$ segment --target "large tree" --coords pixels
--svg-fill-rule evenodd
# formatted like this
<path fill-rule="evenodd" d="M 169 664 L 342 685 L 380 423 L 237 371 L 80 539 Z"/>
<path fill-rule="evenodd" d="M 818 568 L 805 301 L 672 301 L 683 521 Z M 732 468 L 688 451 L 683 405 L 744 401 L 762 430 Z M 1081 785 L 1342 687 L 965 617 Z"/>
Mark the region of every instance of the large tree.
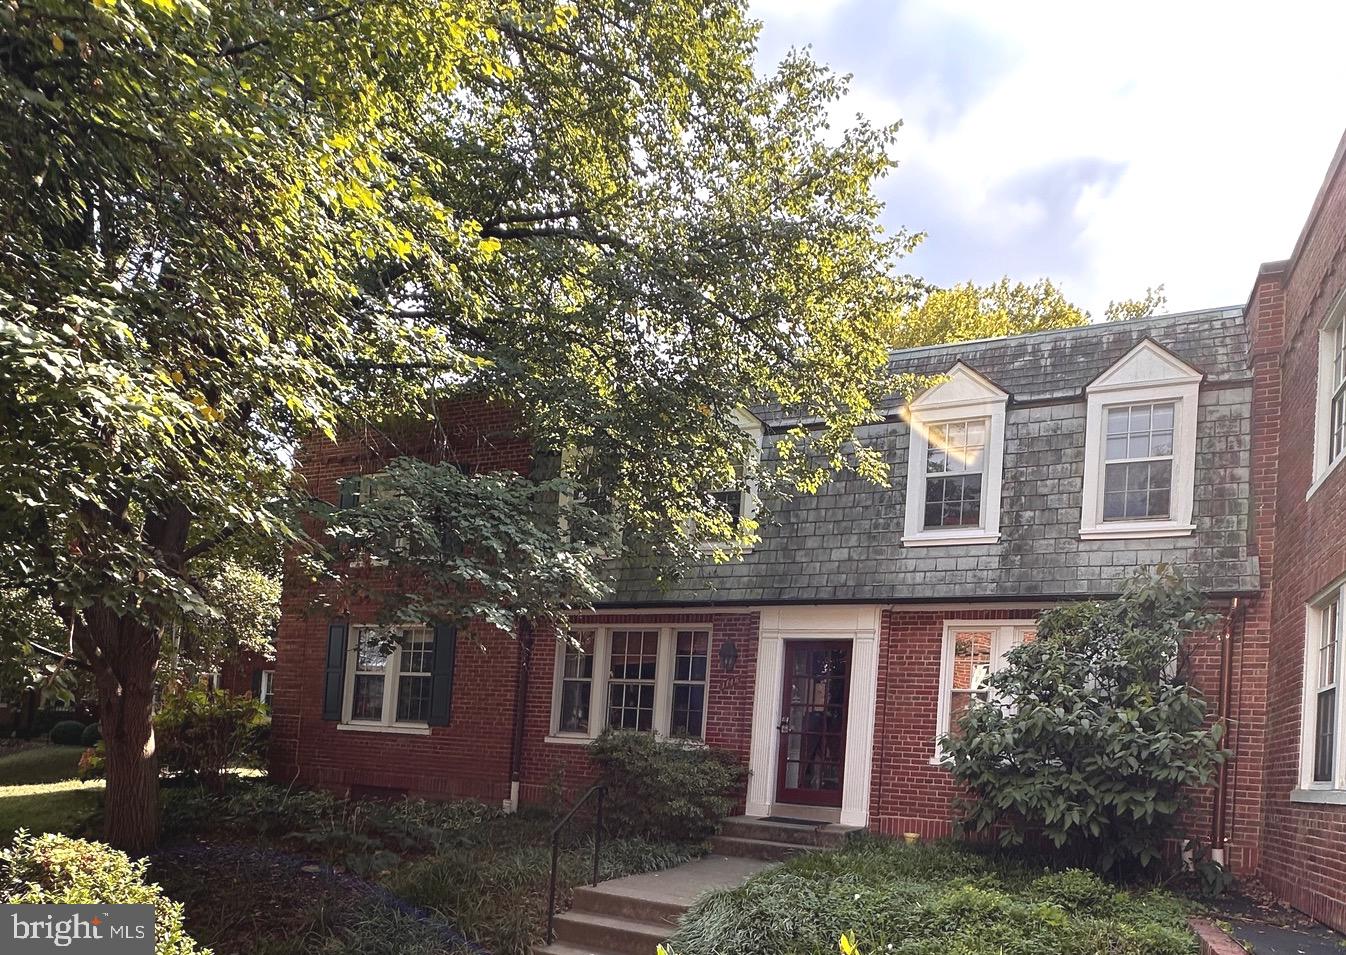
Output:
<path fill-rule="evenodd" d="M 286 467 L 300 441 L 390 419 L 433 422 L 445 399 L 468 393 L 509 402 L 541 449 L 581 449 L 565 475 L 463 474 L 437 463 L 392 468 L 400 541 L 421 541 L 463 585 L 420 612 L 442 619 L 483 614 L 501 626 L 547 617 L 602 592 L 595 566 L 601 546 L 652 547 L 673 566 L 705 535 L 734 536 L 710 492 L 747 477 L 735 409 L 769 401 L 813 423 L 784 436 L 783 468 L 761 481 L 808 490 L 843 466 L 880 477 L 881 462 L 849 438 L 885 385 L 885 329 L 909 291 L 890 268 L 910 239 L 878 228 L 872 181 L 889 170 L 892 131 L 860 124 L 838 139 L 822 133 L 843 81 L 797 54 L 760 79 L 752 71 L 756 28 L 736 0 L 595 0 L 580 7 L 537 0 L 357 0 L 351 3 L 147 0 L 17 0 L 0 9 L 0 588 L 21 586 L 51 602 L 97 681 L 107 753 L 107 839 L 140 852 L 157 838 L 157 770 L 150 714 L 156 663 L 168 623 L 204 608 L 200 565 L 267 542 L 306 543 L 311 504 Z"/>

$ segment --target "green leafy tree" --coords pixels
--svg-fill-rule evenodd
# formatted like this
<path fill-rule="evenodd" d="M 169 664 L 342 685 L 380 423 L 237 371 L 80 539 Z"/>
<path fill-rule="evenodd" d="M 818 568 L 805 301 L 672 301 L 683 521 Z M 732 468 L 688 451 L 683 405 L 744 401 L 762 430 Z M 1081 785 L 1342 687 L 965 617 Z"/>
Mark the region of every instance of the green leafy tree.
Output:
<path fill-rule="evenodd" d="M 274 640 L 280 615 L 281 579 L 279 558 L 275 555 L 260 562 L 245 555 L 216 556 L 202 559 L 192 570 L 203 607 L 171 623 L 167 634 L 168 646 L 165 653 L 166 679 L 193 681 L 205 674 L 217 671 L 243 653 L 274 657 Z"/>
<path fill-rule="evenodd" d="M 1045 278 L 1031 284 L 1003 278 L 994 283 L 982 286 L 969 281 L 946 288 L 929 287 L 896 314 L 888 337 L 894 348 L 908 348 L 1077 327 L 1091 322 L 1091 313 L 1071 302 L 1056 284 Z M 1166 302 L 1162 285 L 1155 289 L 1147 289 L 1144 297 L 1110 302 L 1104 314 L 1107 321 L 1151 315 Z"/>
<path fill-rule="evenodd" d="M 1178 822 L 1186 788 L 1208 784 L 1217 765 L 1229 756 L 1221 748 L 1222 724 L 1206 725 L 1206 703 L 1181 666 L 1183 644 L 1211 626 L 1214 618 L 1202 611 L 1203 596 L 1163 566 L 1137 577 L 1120 598 L 1106 603 L 1084 602 L 1051 609 L 1039 618 L 1036 639 L 1010 651 L 1006 667 L 988 677 L 990 703 L 974 705 L 959 718 L 956 731 L 941 740 L 955 779 L 971 792 L 960 804 L 965 823 L 980 832 L 1000 826 L 1002 843 L 1020 843 L 1028 832 L 1039 832 L 1078 862 L 1102 869 L 1153 863 Z"/>
<path fill-rule="evenodd" d="M 848 438 L 886 388 L 884 327 L 909 292 L 890 269 L 911 239 L 879 229 L 872 181 L 889 170 L 893 131 L 859 124 L 834 143 L 821 132 L 844 82 L 798 54 L 761 79 L 752 70 L 756 29 L 739 1 L 650 0 L 641 4 L 400 0 L 333 5 L 235 0 L 17 0 L 0 10 L 0 588 L 24 586 L 51 603 L 97 683 L 107 761 L 106 839 L 138 853 L 156 841 L 158 776 L 150 715 L 157 662 L 172 622 L 210 615 L 201 562 L 227 559 L 268 542 L 319 552 L 304 488 L 293 486 L 288 463 L 303 441 L 366 433 L 384 451 L 398 421 L 434 432 L 425 467 L 393 468 L 391 499 L 425 504 L 420 518 L 395 513 L 391 535 L 331 514 L 337 534 L 425 543 L 431 524 L 460 538 L 423 549 L 459 583 L 419 610 L 437 620 L 479 614 L 500 624 L 544 618 L 599 593 L 595 555 L 619 540 L 676 568 L 706 535 L 733 536 L 711 492 L 752 476 L 732 412 L 768 401 L 820 426 L 783 435 L 780 471 L 761 477 L 765 489 L 812 489 L 839 467 L 882 478 L 882 458 Z M 529 475 L 455 474 L 438 416 L 446 400 L 467 395 L 508 403 L 548 461 L 582 448 L 581 467 Z"/>

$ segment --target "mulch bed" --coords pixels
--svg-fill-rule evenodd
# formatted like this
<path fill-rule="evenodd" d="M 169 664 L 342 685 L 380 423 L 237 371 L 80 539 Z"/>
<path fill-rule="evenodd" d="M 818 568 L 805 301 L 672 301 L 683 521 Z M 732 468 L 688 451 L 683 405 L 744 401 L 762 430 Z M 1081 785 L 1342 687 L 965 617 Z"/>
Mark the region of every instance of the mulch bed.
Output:
<path fill-rule="evenodd" d="M 482 955 L 488 954 L 433 914 L 410 905 L 378 886 L 342 871 L 295 854 L 252 845 L 223 842 L 194 841 L 164 847 L 150 856 L 151 878 L 186 909 L 185 926 L 189 934 L 221 955 L 249 955 L 265 943 L 286 943 L 286 949 L 305 950 L 304 940 L 312 940 L 316 947 L 358 909 L 383 906 L 420 921 L 442 939 L 446 951 L 474 951 Z"/>

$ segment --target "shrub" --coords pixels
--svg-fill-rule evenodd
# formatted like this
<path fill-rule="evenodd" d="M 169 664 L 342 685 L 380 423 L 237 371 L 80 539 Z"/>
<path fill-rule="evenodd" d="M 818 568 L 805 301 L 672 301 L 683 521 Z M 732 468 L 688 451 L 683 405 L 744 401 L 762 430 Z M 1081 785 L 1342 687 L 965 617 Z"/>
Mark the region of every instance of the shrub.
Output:
<path fill-rule="evenodd" d="M 941 740 L 952 761 L 953 776 L 971 795 L 958 801 L 963 823 L 978 831 L 999 828 L 1003 844 L 1017 844 L 1039 833 L 1069 858 L 1105 871 L 1118 866 L 1146 866 L 1160 858 L 1163 842 L 1177 827 L 1186 787 L 1206 785 L 1227 753 L 1220 749 L 1223 726 L 1205 726 L 1206 702 L 1182 675 L 1181 654 L 1184 640 L 1211 625 L 1212 617 L 1200 612 L 1202 596 L 1163 566 L 1136 578 L 1117 601 L 1068 605 L 1050 610 L 1040 617 L 1036 639 L 1009 652 L 1007 665 L 988 679 L 990 696 L 1000 704 L 971 706 L 959 719 L 956 732 Z"/>
<path fill-rule="evenodd" d="M 158 886 L 145 881 L 146 862 L 131 860 L 123 853 L 100 843 L 74 839 L 50 833 L 32 837 L 20 829 L 9 848 L 0 852 L 0 903 L 89 904 L 149 903 L 155 906 L 155 955 L 190 955 L 200 950 L 184 930 L 182 906 L 164 896 Z"/>
<path fill-rule="evenodd" d="M 71 720 L 65 720 L 55 724 L 50 731 L 49 738 L 53 744 L 71 746 L 80 745 L 85 728 L 84 724 Z"/>
<path fill-rule="evenodd" d="M 587 748 L 607 788 L 605 818 L 612 832 L 656 840 L 693 841 L 703 840 L 717 831 L 719 823 L 734 807 L 737 794 L 746 777 L 746 771 L 733 753 L 713 748 L 683 745 L 642 732 L 607 730 Z"/>
<path fill-rule="evenodd" d="M 269 717 L 265 706 L 248 695 L 238 695 L 223 691 L 187 689 L 168 696 L 155 718 L 155 728 L 161 769 L 196 777 L 208 788 L 217 792 L 223 788 L 225 770 L 232 764 L 261 762 L 264 758 L 264 747 L 269 729 Z"/>
<path fill-rule="evenodd" d="M 101 729 L 99 724 L 95 722 L 85 727 L 80 740 L 80 744 L 87 748 L 91 748 L 97 745 L 101 738 Z"/>

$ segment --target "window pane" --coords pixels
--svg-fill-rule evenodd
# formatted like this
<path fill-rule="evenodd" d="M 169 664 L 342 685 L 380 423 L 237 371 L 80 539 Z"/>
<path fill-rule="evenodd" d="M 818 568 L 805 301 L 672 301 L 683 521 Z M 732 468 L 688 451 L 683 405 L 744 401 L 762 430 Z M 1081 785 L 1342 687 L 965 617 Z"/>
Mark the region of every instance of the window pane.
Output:
<path fill-rule="evenodd" d="M 1336 703 L 1336 688 L 1320 692 L 1317 696 L 1316 721 L 1314 739 L 1314 773 L 1313 778 L 1315 782 L 1332 782 L 1334 778 Z"/>
<path fill-rule="evenodd" d="M 396 711 L 396 721 L 401 722 L 427 722 L 429 714 L 431 677 L 427 674 L 404 674 L 399 678 Z"/>
<path fill-rule="evenodd" d="M 387 655 L 383 642 L 373 630 L 363 630 L 358 633 L 358 647 L 356 668 L 357 672 L 383 671 L 386 666 Z"/>
<path fill-rule="evenodd" d="M 742 504 L 743 494 L 740 488 L 713 492 L 711 496 L 719 508 L 726 513 L 732 522 L 736 523 L 742 518 Z"/>
<path fill-rule="evenodd" d="M 981 521 L 982 476 L 978 474 L 933 478 L 927 478 L 926 489 L 925 528 L 979 526 Z"/>
<path fill-rule="evenodd" d="M 433 653 L 433 644 L 429 639 L 406 638 L 401 649 L 400 672 L 404 674 L 427 674 L 431 672 L 431 665 Z"/>
<path fill-rule="evenodd" d="M 585 733 L 589 732 L 589 721 L 591 690 L 591 683 L 586 680 L 564 680 L 562 686 L 560 708 L 559 729 L 563 732 Z"/>
<path fill-rule="evenodd" d="M 673 696 L 669 735 L 701 738 L 703 731 L 703 713 L 705 702 L 705 681 L 708 667 L 709 631 L 687 630 L 675 634 L 675 658 Z"/>
<path fill-rule="evenodd" d="M 608 710 L 608 725 L 615 728 L 650 730 L 653 724 L 654 693 L 659 635 L 658 631 L 614 631 L 611 636 L 611 650 Z"/>
<path fill-rule="evenodd" d="M 369 720 L 378 721 L 382 719 L 384 676 L 357 674 L 354 679 L 354 687 L 351 718 L 355 720 Z"/>
<path fill-rule="evenodd" d="M 1170 515 L 1170 497 L 1172 460 L 1158 460 L 1122 463 L 1110 463 L 1105 466 L 1104 489 L 1104 520 L 1126 520 L 1164 518 Z"/>
<path fill-rule="evenodd" d="M 954 633 L 954 653 L 952 687 L 955 691 L 982 690 L 990 671 L 993 632 L 988 630 L 982 631 L 965 630 Z"/>

